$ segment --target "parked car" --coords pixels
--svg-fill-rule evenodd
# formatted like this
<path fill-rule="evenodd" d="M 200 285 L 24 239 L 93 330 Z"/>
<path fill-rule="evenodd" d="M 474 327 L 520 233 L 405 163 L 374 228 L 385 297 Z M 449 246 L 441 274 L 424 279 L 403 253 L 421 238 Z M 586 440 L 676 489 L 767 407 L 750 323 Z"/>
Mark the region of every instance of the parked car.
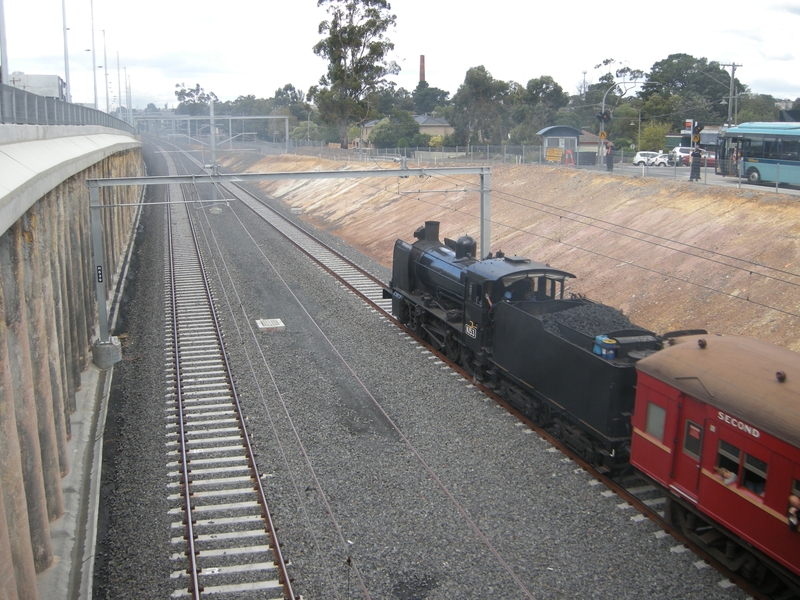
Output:
<path fill-rule="evenodd" d="M 654 166 L 667 167 L 669 164 L 669 155 L 662 153 L 657 153 L 655 156 L 649 159 L 647 164 L 650 166 Z"/>
<path fill-rule="evenodd" d="M 715 161 L 716 157 L 715 153 L 710 153 L 705 151 L 701 151 L 701 166 L 706 166 L 710 168 L 715 168 Z M 682 157 L 683 164 L 689 166 L 691 163 L 691 156 L 687 155 Z"/>
<path fill-rule="evenodd" d="M 635 158 L 634 156 L 633 164 L 637 166 L 641 166 L 648 165 L 650 160 L 658 155 L 658 152 L 646 151 L 641 151 L 636 153 Z"/>
<path fill-rule="evenodd" d="M 692 148 L 686 147 L 675 147 L 670 151 L 669 156 L 669 165 L 672 166 L 676 165 L 680 166 L 680 165 L 684 164 L 683 158 L 691 155 Z"/>

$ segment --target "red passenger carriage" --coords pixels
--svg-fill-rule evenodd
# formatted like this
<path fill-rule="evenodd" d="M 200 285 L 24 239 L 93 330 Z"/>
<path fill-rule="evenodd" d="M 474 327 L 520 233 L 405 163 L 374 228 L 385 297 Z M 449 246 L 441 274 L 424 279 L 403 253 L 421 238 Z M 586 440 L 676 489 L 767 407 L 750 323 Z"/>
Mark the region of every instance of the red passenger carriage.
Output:
<path fill-rule="evenodd" d="M 787 515 L 789 495 L 800 495 L 800 354 L 758 340 L 740 337 L 707 335 L 676 338 L 664 349 L 638 362 L 638 377 L 631 449 L 631 464 L 669 491 L 666 516 L 688 536 L 733 570 L 739 572 L 768 592 L 784 584 L 800 596 L 800 533 L 790 527 Z"/>

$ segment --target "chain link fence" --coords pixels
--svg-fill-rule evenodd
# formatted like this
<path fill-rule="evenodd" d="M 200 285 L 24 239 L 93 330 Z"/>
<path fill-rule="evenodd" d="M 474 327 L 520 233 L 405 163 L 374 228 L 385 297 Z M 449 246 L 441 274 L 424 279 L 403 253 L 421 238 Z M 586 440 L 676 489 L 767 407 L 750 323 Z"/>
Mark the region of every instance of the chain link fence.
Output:
<path fill-rule="evenodd" d="M 382 149 L 367 148 L 361 149 L 357 148 L 343 149 L 320 142 L 301 140 L 291 140 L 292 152 L 299 154 L 310 155 L 340 160 L 369 162 L 377 160 L 390 160 L 401 161 L 404 157 L 408 164 L 446 164 L 471 163 L 528 164 L 545 164 L 556 166 L 594 168 L 606 170 L 608 165 L 607 156 L 602 156 L 600 160 L 595 149 L 560 154 L 560 160 L 556 162 L 548 161 L 546 149 L 537 145 L 475 145 L 437 148 L 427 147 L 386 148 Z M 613 165 L 618 168 L 625 166 L 631 167 L 635 152 L 621 150 L 612 152 Z"/>
<path fill-rule="evenodd" d="M 54 98 L 41 96 L 10 86 L 0 84 L 0 124 L 50 125 L 93 125 L 107 127 L 121 130 L 131 133 L 135 133 L 134 128 L 127 123 L 104 112 L 70 103 Z"/>

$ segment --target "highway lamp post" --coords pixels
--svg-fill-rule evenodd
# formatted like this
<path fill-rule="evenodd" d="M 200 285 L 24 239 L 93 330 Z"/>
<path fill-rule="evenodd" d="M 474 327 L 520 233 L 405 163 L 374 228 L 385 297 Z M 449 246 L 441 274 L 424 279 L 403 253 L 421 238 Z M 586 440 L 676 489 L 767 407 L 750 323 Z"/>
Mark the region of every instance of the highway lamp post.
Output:
<path fill-rule="evenodd" d="M 9 84 L 8 75 L 9 72 L 7 56 L 6 32 L 5 23 L 3 0 L 0 0 L 0 64 L 2 67 L 0 70 L 0 83 L 7 85 Z"/>
<path fill-rule="evenodd" d="M 118 109 L 119 118 L 122 119 L 122 105 L 123 103 L 121 93 L 120 65 L 119 62 L 119 52 L 117 51 L 117 61 L 118 83 L 118 105 L 119 111 Z"/>
<path fill-rule="evenodd" d="M 106 113 L 109 113 L 110 109 L 109 98 L 109 92 L 108 85 L 109 87 L 108 76 L 108 66 L 106 46 L 106 34 L 105 30 L 101 30 L 103 34 L 104 56 L 104 63 L 103 67 L 105 79 L 106 103 Z"/>
<path fill-rule="evenodd" d="M 93 0 L 90 0 L 91 22 L 91 35 L 92 43 L 91 50 L 92 54 L 93 76 L 94 98 L 94 107 L 96 111 L 98 108 L 98 101 L 97 90 L 96 73 L 97 67 L 96 63 L 95 48 L 94 27 L 93 6 Z"/>
<path fill-rule="evenodd" d="M 63 27 L 64 49 L 65 74 L 66 94 L 66 101 L 71 103 L 71 89 L 69 68 L 68 47 L 67 32 L 68 30 L 66 20 L 65 0 L 62 0 L 62 15 Z"/>

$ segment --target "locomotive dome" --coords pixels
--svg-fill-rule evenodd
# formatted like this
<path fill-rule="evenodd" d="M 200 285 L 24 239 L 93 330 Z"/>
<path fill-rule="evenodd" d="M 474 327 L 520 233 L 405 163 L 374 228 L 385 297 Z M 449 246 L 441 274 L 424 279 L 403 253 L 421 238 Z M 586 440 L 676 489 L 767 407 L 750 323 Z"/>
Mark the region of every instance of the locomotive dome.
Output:
<path fill-rule="evenodd" d="M 750 425 L 794 445 L 800 436 L 800 354 L 764 341 L 745 337 L 713 335 L 708 334 L 671 338 L 671 345 L 637 362 L 637 369 L 672 386 L 686 394 L 746 421 Z"/>

